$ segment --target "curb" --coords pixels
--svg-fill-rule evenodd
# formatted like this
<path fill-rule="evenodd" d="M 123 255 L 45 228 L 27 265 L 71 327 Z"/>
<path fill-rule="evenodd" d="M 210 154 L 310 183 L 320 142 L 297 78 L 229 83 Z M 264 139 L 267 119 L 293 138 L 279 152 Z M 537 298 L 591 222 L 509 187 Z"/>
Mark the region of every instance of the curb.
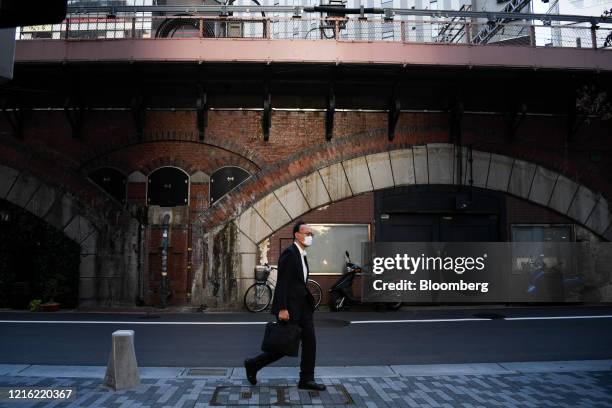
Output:
<path fill-rule="evenodd" d="M 452 376 L 475 375 L 499 375 L 510 374 L 612 371 L 612 360 L 576 360 L 571 361 L 510 362 L 490 363 L 407 365 L 369 366 L 343 366 L 317 367 L 315 376 L 319 378 L 353 378 L 376 377 Z M 29 365 L 25 364 L 0 364 L 0 376 L 21 377 L 80 378 L 96 378 L 103 379 L 106 371 L 106 366 Z M 240 367 L 139 367 L 140 377 L 152 379 L 246 379 L 244 368 Z M 267 379 L 299 378 L 298 369 L 294 367 L 268 367 L 258 373 L 258 378 Z"/>

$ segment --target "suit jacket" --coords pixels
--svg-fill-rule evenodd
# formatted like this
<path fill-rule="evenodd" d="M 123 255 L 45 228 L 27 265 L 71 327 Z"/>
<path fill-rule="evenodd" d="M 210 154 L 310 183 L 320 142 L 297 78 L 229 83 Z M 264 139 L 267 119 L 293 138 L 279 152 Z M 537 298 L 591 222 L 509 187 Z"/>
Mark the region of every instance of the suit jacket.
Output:
<path fill-rule="evenodd" d="M 280 310 L 285 309 L 289 310 L 289 316 L 291 321 L 299 321 L 304 310 L 314 311 L 314 298 L 307 288 L 304 278 L 301 255 L 296 245 L 293 243 L 283 250 L 278 261 L 278 270 L 277 281 L 271 311 L 272 314 L 277 315 Z"/>

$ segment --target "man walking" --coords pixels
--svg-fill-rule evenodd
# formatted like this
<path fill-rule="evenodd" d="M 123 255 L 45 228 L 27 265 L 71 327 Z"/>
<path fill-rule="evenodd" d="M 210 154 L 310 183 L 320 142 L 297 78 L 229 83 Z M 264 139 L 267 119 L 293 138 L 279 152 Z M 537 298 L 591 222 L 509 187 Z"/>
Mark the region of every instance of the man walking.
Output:
<path fill-rule="evenodd" d="M 314 376 L 316 352 L 316 341 L 313 322 L 314 300 L 306 285 L 309 273 L 305 247 L 312 245 L 313 234 L 309 225 L 302 221 L 298 221 L 293 227 L 294 243 L 283 250 L 278 261 L 278 270 L 277 283 L 271 310 L 278 320 L 287 320 L 301 326 L 301 342 L 302 346 L 300 370 L 300 379 L 297 388 L 321 391 L 326 389 L 325 385 L 314 382 Z M 252 385 L 257 384 L 256 373 L 262 368 L 280 359 L 284 355 L 268 352 L 263 353 L 251 359 L 246 359 L 244 362 L 247 378 Z"/>

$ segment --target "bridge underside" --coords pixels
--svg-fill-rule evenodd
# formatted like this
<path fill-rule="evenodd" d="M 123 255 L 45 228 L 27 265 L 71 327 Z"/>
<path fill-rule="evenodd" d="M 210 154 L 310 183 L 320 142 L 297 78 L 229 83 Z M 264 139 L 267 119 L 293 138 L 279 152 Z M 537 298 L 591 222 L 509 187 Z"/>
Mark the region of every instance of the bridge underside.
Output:
<path fill-rule="evenodd" d="M 31 63 L 17 62 L 14 81 L 2 90 L 6 108 L 65 108 L 68 97 L 74 105 L 90 109 L 101 108 L 133 109 L 133 98 L 144 98 L 144 109 L 197 109 L 197 98 L 205 94 L 205 109 L 264 109 L 264 101 L 269 94 L 272 108 L 328 109 L 332 98 L 332 109 L 389 110 L 391 106 L 406 110 L 449 110 L 458 100 L 465 111 L 500 112 L 514 113 L 522 104 L 526 113 L 572 115 L 577 91 L 582 85 L 596 83 L 600 92 L 612 93 L 612 72 L 543 70 L 519 68 L 432 67 L 354 64 L 350 65 L 278 63 L 268 65 L 260 63 L 124 62 L 91 63 L 83 62 L 54 63 L 46 62 Z"/>

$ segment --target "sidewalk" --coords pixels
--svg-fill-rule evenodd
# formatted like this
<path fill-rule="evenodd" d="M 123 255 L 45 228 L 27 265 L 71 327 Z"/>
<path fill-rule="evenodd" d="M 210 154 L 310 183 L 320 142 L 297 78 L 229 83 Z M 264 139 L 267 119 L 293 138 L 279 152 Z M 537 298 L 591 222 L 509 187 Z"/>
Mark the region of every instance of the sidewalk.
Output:
<path fill-rule="evenodd" d="M 105 368 L 100 366 L 53 366 L 0 364 L 0 387 L 76 388 L 76 398 L 70 401 L 0 402 L 1 407 L 195 407 L 222 406 L 375 407 L 569 407 L 612 407 L 612 360 L 589 360 L 585 361 L 461 364 L 330 367 L 318 367 L 316 374 L 318 380 L 328 385 L 327 391 L 321 393 L 298 390 L 296 386 L 298 369 L 294 367 L 267 367 L 258 374 L 258 386 L 252 386 L 245 380 L 244 368 L 141 367 L 141 385 L 131 390 L 113 392 L 102 384 Z"/>

